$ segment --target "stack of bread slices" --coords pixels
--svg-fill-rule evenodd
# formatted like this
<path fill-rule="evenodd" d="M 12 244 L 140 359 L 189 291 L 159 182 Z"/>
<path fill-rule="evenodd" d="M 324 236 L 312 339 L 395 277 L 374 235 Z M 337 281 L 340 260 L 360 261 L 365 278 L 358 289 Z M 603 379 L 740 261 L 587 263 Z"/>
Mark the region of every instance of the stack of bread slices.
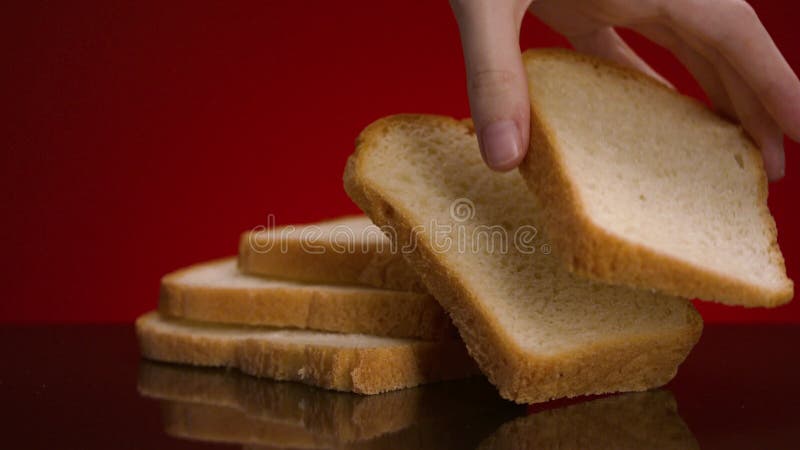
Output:
<path fill-rule="evenodd" d="M 387 238 L 365 216 L 353 216 L 315 224 L 251 231 L 242 235 L 238 260 L 232 257 L 198 264 L 167 275 L 162 279 L 158 311 L 146 314 L 136 321 L 143 356 L 151 359 L 196 365 L 234 367 L 248 374 L 282 380 L 292 380 L 334 390 L 372 394 L 414 386 L 427 382 L 467 377 L 478 371 L 444 312 L 434 298 L 421 290 L 418 278 L 402 260 L 400 254 L 391 252 Z M 408 290 L 386 289 L 385 285 L 408 286 Z"/>
<path fill-rule="evenodd" d="M 525 404 L 563 397 L 649 389 L 668 383 L 701 335 L 702 321 L 689 299 L 700 298 L 734 305 L 772 307 L 790 301 L 794 286 L 787 277 L 772 218 L 766 204 L 767 186 L 759 151 L 743 131 L 696 102 L 637 72 L 562 49 L 525 52 L 531 98 L 531 148 L 519 171 L 496 173 L 484 167 L 471 123 L 441 116 L 405 115 L 380 119 L 361 132 L 344 173 L 345 190 L 367 216 L 346 218 L 314 225 L 276 228 L 248 233 L 242 237 L 238 264 L 232 259 L 201 264 L 164 277 L 159 312 L 143 316 L 137 324 L 143 354 L 148 358 L 190 364 L 236 367 L 249 374 L 303 382 L 335 390 L 374 393 L 483 372 L 504 398 Z"/>

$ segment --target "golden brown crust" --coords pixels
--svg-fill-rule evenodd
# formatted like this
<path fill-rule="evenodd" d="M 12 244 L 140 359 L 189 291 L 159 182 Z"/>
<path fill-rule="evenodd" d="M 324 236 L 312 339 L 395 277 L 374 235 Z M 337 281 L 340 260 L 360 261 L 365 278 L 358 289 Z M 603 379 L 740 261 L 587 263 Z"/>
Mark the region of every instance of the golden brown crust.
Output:
<path fill-rule="evenodd" d="M 247 374 L 280 380 L 295 381 L 328 389 L 366 394 L 372 394 L 410 387 L 429 382 L 466 377 L 476 372 L 473 362 L 467 354 L 462 343 L 455 339 L 435 341 L 403 340 L 392 346 L 361 347 L 357 348 L 282 342 L 260 339 L 228 339 L 205 335 L 202 331 L 178 333 L 163 329 L 160 324 L 163 320 L 155 311 L 141 316 L 135 323 L 142 355 L 149 359 L 202 366 L 229 367 L 237 368 Z"/>
<path fill-rule="evenodd" d="M 239 246 L 239 268 L 245 273 L 306 282 L 367 286 L 387 289 L 420 292 L 424 294 L 425 290 L 415 272 L 403 261 L 402 256 L 387 245 L 365 242 L 366 248 L 351 252 L 344 252 L 333 249 L 330 242 L 314 242 L 315 247 L 324 248 L 322 252 L 309 252 L 301 241 L 295 238 L 288 238 L 281 243 L 283 247 L 277 245 L 267 249 L 257 249 L 251 244 L 256 232 L 246 232 L 241 235 Z M 321 222 L 313 225 L 321 225 L 327 222 Z"/>
<path fill-rule="evenodd" d="M 558 255 L 570 269 L 582 275 L 605 282 L 647 289 L 655 288 L 664 293 L 689 298 L 695 297 L 735 305 L 773 307 L 789 302 L 793 296 L 793 285 L 790 280 L 782 291 L 770 291 L 763 288 L 653 250 L 610 233 L 592 222 L 574 189 L 561 156 L 562 151 L 553 131 L 547 126 L 534 97 L 531 101 L 531 123 L 529 152 L 519 168 L 526 182 L 541 204 L 543 222 L 554 247 L 559 249 Z M 527 50 L 523 56 L 525 60 L 548 57 L 578 59 L 650 84 L 682 98 L 686 98 L 644 74 L 591 56 L 560 49 Z M 785 271 L 784 261 L 777 243 L 777 232 L 774 221 L 767 207 L 767 181 L 760 158 L 752 170 L 758 170 L 761 213 L 773 243 L 771 253 L 775 262 Z M 693 101 L 698 108 L 708 109 L 697 101 Z"/>
<path fill-rule="evenodd" d="M 506 399 L 522 403 L 535 403 L 557 398 L 599 393 L 643 390 L 662 385 L 673 377 L 679 365 L 699 338 L 703 322 L 688 302 L 686 312 L 689 329 L 685 332 L 643 337 L 636 340 L 593 346 L 553 359 L 529 354 L 519 347 L 487 311 L 475 293 L 468 290 L 457 274 L 452 273 L 437 255 L 426 236 L 419 235 L 414 238 L 414 251 L 405 255 L 411 266 L 416 269 L 424 284 L 450 315 L 470 353 L 484 373 Z M 351 198 L 376 224 L 395 228 L 401 249 L 409 244 L 413 226 L 409 221 L 409 213 L 386 201 L 380 187 L 372 184 L 365 178 L 361 164 L 380 138 L 395 126 L 457 127 L 470 134 L 470 128 L 449 117 L 418 115 L 398 115 L 378 120 L 366 128 L 357 139 L 355 152 L 348 160 L 344 176 L 345 190 Z"/>
<path fill-rule="evenodd" d="M 297 285 L 254 288 L 214 286 L 210 281 L 207 285 L 188 284 L 182 281 L 188 272 L 231 262 L 233 257 L 194 265 L 169 274 L 162 278 L 159 305 L 159 312 L 168 316 L 199 321 L 248 325 L 262 325 L 397 337 L 432 339 L 454 335 L 455 331 L 446 315 L 432 296 L 428 294 L 357 287 L 327 287 L 323 285 Z"/>

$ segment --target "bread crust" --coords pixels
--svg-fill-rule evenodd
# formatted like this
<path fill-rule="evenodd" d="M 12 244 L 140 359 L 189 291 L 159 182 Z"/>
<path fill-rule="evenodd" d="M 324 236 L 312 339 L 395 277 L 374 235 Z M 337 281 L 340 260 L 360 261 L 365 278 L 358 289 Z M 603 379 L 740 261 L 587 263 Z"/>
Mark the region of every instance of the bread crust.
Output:
<path fill-rule="evenodd" d="M 250 243 L 255 232 L 248 231 L 241 235 L 239 245 L 239 269 L 245 273 L 299 281 L 334 284 L 367 286 L 395 290 L 418 292 L 426 292 L 414 270 L 406 265 L 401 256 L 387 245 L 371 245 L 367 242 L 364 251 L 344 252 L 335 250 L 332 243 L 321 240 L 313 244 L 324 251 L 310 253 L 301 241 L 295 238 L 288 238 L 282 242 L 284 249 L 277 246 L 256 251 Z M 334 223 L 338 220 L 356 218 L 352 216 L 309 225 L 324 225 L 329 222 Z"/>
<path fill-rule="evenodd" d="M 136 320 L 136 329 L 142 355 L 146 358 L 159 361 L 205 366 L 236 368 L 247 374 L 279 380 L 294 381 L 333 390 L 369 394 L 375 394 L 415 386 L 429 382 L 467 377 L 477 372 L 477 368 L 467 354 L 462 343 L 456 339 L 447 339 L 438 341 L 398 340 L 398 345 L 386 346 L 347 347 L 283 342 L 254 338 L 242 339 L 229 339 L 203 334 L 202 329 L 194 330 L 190 322 L 177 321 L 186 325 L 185 331 L 173 332 L 162 329 L 161 323 L 165 321 L 157 312 L 150 312 Z"/>
<path fill-rule="evenodd" d="M 188 273 L 217 265 L 233 264 L 235 258 L 226 258 L 189 266 L 162 277 L 158 310 L 166 316 L 206 322 L 283 327 L 406 338 L 435 339 L 456 334 L 449 319 L 433 297 L 428 294 L 358 287 L 334 287 L 299 284 L 252 288 L 193 284 L 181 281 Z"/>
<path fill-rule="evenodd" d="M 639 391 L 663 385 L 674 376 L 679 365 L 699 338 L 702 328 L 702 319 L 687 300 L 686 311 L 687 329 L 682 332 L 643 336 L 636 339 L 594 345 L 554 358 L 532 355 L 524 351 L 485 309 L 477 294 L 469 290 L 456 273 L 452 272 L 439 257 L 425 235 L 416 235 L 414 251 L 404 255 L 417 272 L 425 285 L 448 313 L 481 370 L 498 389 L 504 398 L 520 403 L 535 403 L 563 397 L 624 391 Z M 369 182 L 362 168 L 363 161 L 381 138 L 396 126 L 456 127 L 466 133 L 473 133 L 469 125 L 448 117 L 423 115 L 398 115 L 381 119 L 368 126 L 357 138 L 355 152 L 348 160 L 344 175 L 345 190 L 354 202 L 378 225 L 395 227 L 400 246 L 409 244 L 414 224 L 409 222 L 410 212 L 388 202 L 380 187 Z"/>
<path fill-rule="evenodd" d="M 721 303 L 751 307 L 775 307 L 791 301 L 794 293 L 791 279 L 779 290 L 770 290 L 651 249 L 625 239 L 598 226 L 592 221 L 573 186 L 561 155 L 562 151 L 553 131 L 547 125 L 535 98 L 531 98 L 531 125 L 529 150 L 519 169 L 528 186 L 542 206 L 542 220 L 560 258 L 569 269 L 579 274 L 599 281 L 642 289 L 656 289 L 664 293 L 683 297 L 717 301 Z M 681 95 L 645 74 L 592 56 L 561 49 L 537 49 L 526 51 L 523 55 L 525 62 L 537 58 L 568 58 L 583 61 L 649 84 L 693 103 L 697 108 L 708 109 L 699 102 Z M 759 180 L 760 214 L 772 242 L 770 253 L 774 263 L 785 273 L 785 264 L 777 242 L 777 228 L 767 205 L 768 186 L 760 155 L 756 165 L 749 165 L 750 170 L 756 171 Z M 751 151 L 758 152 L 754 145 Z"/>

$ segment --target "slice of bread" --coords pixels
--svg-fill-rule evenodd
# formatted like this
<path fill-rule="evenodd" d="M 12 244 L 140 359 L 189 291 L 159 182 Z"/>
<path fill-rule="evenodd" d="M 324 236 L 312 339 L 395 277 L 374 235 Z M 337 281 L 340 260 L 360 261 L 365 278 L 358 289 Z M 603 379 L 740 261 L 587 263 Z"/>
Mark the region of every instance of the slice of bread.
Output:
<path fill-rule="evenodd" d="M 676 401 L 668 390 L 659 390 L 650 392 L 624 394 L 582 402 L 577 404 L 536 412 L 506 423 L 480 445 L 479 450 L 574 449 L 598 448 L 605 449 L 670 449 L 681 450 L 700 449 L 699 444 L 678 413 Z"/>
<path fill-rule="evenodd" d="M 293 225 L 250 231 L 242 234 L 239 247 L 239 267 L 245 273 L 306 282 L 369 286 L 388 289 L 425 292 L 418 276 L 405 262 L 380 229 L 364 216 L 347 216 L 336 219 L 305 225 Z"/>
<path fill-rule="evenodd" d="M 575 272 L 606 282 L 645 288 L 690 298 L 696 297 L 735 305 L 772 307 L 791 301 L 794 283 L 788 278 L 778 244 L 775 224 L 767 205 L 767 182 L 760 153 L 740 127 L 727 122 L 693 99 L 681 95 L 638 72 L 567 50 L 531 50 L 523 54 L 530 88 L 532 129 L 530 150 L 520 169 L 527 183 L 542 205 L 542 222 L 561 258 Z"/>
<path fill-rule="evenodd" d="M 377 224 L 393 228 L 406 257 L 417 270 L 428 289 L 450 315 L 472 355 L 503 397 L 519 402 L 535 402 L 587 394 L 648 389 L 668 382 L 701 334 L 702 320 L 688 300 L 591 282 L 563 270 L 537 230 L 532 197 L 519 173 L 495 173 L 481 162 L 476 138 L 469 125 L 443 116 L 394 116 L 374 122 L 361 133 L 344 175 L 346 192 Z"/>
<path fill-rule="evenodd" d="M 455 334 L 449 319 L 432 296 L 427 294 L 353 286 L 316 285 L 269 279 L 241 274 L 237 269 L 235 257 L 198 264 L 169 274 L 162 278 L 159 311 L 166 316 L 199 321 L 248 325 L 261 325 L 387 336 L 432 339 Z"/>
<path fill-rule="evenodd" d="M 202 366 L 235 367 L 248 374 L 281 380 L 297 381 L 333 390 L 372 394 L 410 387 L 429 382 L 466 377 L 476 372 L 476 368 L 459 340 L 424 341 L 363 335 L 213 324 L 165 318 L 155 312 L 150 312 L 137 319 L 136 328 L 142 355 L 149 359 Z"/>

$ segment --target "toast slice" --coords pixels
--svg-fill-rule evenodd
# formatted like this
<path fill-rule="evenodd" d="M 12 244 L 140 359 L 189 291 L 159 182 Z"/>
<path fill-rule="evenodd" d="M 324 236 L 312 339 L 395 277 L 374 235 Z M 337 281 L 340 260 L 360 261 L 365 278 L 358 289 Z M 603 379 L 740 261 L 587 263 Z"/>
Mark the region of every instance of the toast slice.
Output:
<path fill-rule="evenodd" d="M 239 267 L 244 273 L 314 283 L 357 285 L 405 291 L 425 292 L 418 276 L 406 263 L 381 230 L 367 218 L 361 215 L 342 217 L 327 221 L 304 225 L 293 225 L 249 231 L 242 234 L 239 247 Z"/>
<path fill-rule="evenodd" d="M 643 390 L 667 383 L 701 334 L 702 320 L 689 301 L 680 298 L 596 283 L 574 276 L 560 266 L 543 237 L 537 233 L 532 197 L 519 173 L 494 173 L 482 163 L 475 135 L 469 125 L 450 118 L 434 116 L 395 116 L 379 120 L 366 128 L 358 138 L 355 153 L 349 158 L 344 177 L 346 191 L 377 225 L 392 227 L 406 258 L 418 272 L 429 291 L 449 313 L 474 359 L 505 399 L 530 403 L 586 394 Z"/>
<path fill-rule="evenodd" d="M 449 319 L 432 296 L 427 294 L 353 286 L 313 285 L 244 275 L 237 270 L 235 257 L 197 264 L 162 277 L 159 311 L 166 316 L 198 321 L 247 325 L 260 325 L 386 336 L 431 339 L 455 335 Z"/>
<path fill-rule="evenodd" d="M 658 290 L 670 294 L 737 305 L 773 307 L 792 300 L 793 284 L 786 274 L 783 257 L 778 246 L 776 227 L 767 205 L 767 182 L 760 152 L 739 126 L 727 122 L 693 99 L 681 95 L 638 72 L 571 51 L 550 49 L 527 51 L 524 55 L 531 98 L 531 149 L 519 170 L 542 205 L 542 222 L 565 264 L 576 272 L 605 282 Z"/>
<path fill-rule="evenodd" d="M 428 341 L 371 336 L 360 334 L 343 334 L 322 332 L 213 324 L 165 318 L 154 311 L 137 318 L 136 328 L 142 355 L 148 359 L 202 366 L 234 367 L 247 374 L 281 380 L 296 381 L 333 390 L 372 394 L 400 389 L 434 381 L 467 377 L 477 372 L 462 343 L 456 339 Z"/>

